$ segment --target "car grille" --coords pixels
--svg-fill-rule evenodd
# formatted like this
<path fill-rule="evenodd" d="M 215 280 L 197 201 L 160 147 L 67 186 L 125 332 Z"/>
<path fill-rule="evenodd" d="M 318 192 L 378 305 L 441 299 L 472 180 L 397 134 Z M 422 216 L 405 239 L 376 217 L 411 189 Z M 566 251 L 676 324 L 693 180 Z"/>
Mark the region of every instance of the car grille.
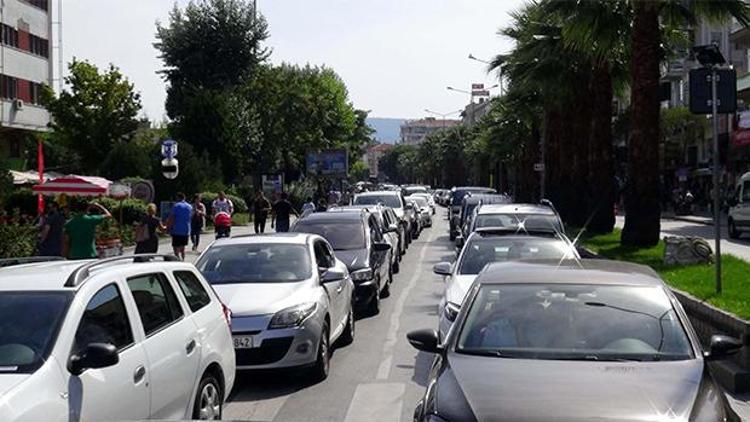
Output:
<path fill-rule="evenodd" d="M 260 347 L 248 349 L 235 349 L 236 361 L 236 366 L 261 365 L 275 363 L 282 359 L 288 351 L 293 341 L 294 337 L 282 337 L 280 338 L 264 339 Z"/>

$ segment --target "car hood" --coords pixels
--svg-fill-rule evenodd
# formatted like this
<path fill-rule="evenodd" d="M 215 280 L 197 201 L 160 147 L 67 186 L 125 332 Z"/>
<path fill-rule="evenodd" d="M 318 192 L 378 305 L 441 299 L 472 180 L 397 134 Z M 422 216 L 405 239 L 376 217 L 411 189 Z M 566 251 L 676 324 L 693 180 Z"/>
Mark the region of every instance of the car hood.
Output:
<path fill-rule="evenodd" d="M 335 250 L 334 252 L 336 257 L 344 263 L 350 272 L 351 272 L 368 267 L 369 263 L 367 249 L 358 249 L 354 250 Z"/>
<path fill-rule="evenodd" d="M 453 275 L 450 280 L 446 289 L 446 301 L 456 304 L 461 305 L 467 293 L 477 276 L 478 275 Z"/>
<path fill-rule="evenodd" d="M 704 370 L 702 361 L 620 363 L 609 362 L 555 361 L 510 359 L 453 354 L 449 356 L 450 367 L 477 421 L 518 421 L 537 422 L 554 420 L 562 422 L 585 421 L 634 421 L 661 420 L 668 414 L 670 420 L 688 420 L 700 388 Z"/>
<path fill-rule="evenodd" d="M 310 284 L 315 282 L 309 280 L 300 282 L 284 283 L 246 283 L 224 284 L 213 284 L 214 289 L 224 304 L 230 308 L 234 316 L 247 316 L 269 314 L 274 313 L 284 308 L 304 302 L 314 301 L 315 299 L 310 290 Z"/>
<path fill-rule="evenodd" d="M 30 374 L 11 374 L 5 373 L 0 376 L 0 404 L 3 400 L 3 396 L 25 380 L 29 378 Z"/>

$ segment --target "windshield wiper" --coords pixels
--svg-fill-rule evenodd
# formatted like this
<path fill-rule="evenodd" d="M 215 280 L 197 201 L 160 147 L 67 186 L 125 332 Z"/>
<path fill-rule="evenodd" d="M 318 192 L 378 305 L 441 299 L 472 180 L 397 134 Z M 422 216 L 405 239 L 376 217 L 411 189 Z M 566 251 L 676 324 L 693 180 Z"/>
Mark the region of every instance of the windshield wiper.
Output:
<path fill-rule="evenodd" d="M 595 355 L 583 355 L 581 356 L 574 356 L 552 357 L 548 359 L 552 360 L 575 361 L 586 361 L 609 362 L 641 362 L 644 360 L 636 357 L 603 357 Z"/>

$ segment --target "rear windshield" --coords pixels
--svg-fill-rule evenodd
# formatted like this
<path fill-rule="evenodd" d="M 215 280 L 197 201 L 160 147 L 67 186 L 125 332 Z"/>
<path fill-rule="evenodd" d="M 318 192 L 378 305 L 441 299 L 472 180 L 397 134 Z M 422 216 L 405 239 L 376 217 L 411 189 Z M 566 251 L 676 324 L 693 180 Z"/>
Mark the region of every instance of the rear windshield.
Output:
<path fill-rule="evenodd" d="M 32 373 L 43 364 L 51 350 L 55 342 L 59 328 L 72 298 L 72 292 L 1 292 L 0 297 L 0 373 Z"/>
<path fill-rule="evenodd" d="M 382 204 L 389 207 L 394 208 L 401 208 L 402 206 L 401 202 L 398 196 L 394 195 L 368 195 L 366 196 L 357 196 L 354 201 L 354 205 L 373 205 Z"/>
<path fill-rule="evenodd" d="M 472 193 L 480 193 L 487 194 L 494 193 L 494 190 L 488 188 L 484 189 L 479 188 L 477 189 L 460 189 L 452 192 L 451 197 L 451 204 L 455 206 L 460 206 L 461 202 L 467 194 Z"/>
<path fill-rule="evenodd" d="M 295 226 L 294 231 L 299 232 L 317 234 L 324 238 L 330 243 L 334 250 L 353 250 L 365 248 L 365 242 L 364 225 L 360 222 L 305 222 L 303 221 Z"/>
<path fill-rule="evenodd" d="M 481 214 L 476 216 L 475 223 L 475 229 L 484 228 L 509 228 L 518 227 L 521 223 L 525 229 L 530 230 L 538 229 L 539 230 L 549 230 L 553 228 L 558 231 L 562 231 L 559 219 L 553 215 L 527 214 Z"/>
<path fill-rule="evenodd" d="M 507 237 L 497 236 L 499 237 L 479 238 L 470 241 L 465 247 L 459 265 L 459 274 L 466 275 L 477 275 L 488 264 L 494 262 L 525 260 L 558 260 L 575 258 L 575 254 L 568 244 L 558 239 L 533 237 Z"/>
<path fill-rule="evenodd" d="M 196 265 L 210 284 L 261 283 L 283 283 L 300 281 L 310 278 L 312 274 L 312 267 L 308 247 L 304 245 L 292 244 L 237 244 L 235 245 L 219 245 L 211 247 L 201 258 Z"/>

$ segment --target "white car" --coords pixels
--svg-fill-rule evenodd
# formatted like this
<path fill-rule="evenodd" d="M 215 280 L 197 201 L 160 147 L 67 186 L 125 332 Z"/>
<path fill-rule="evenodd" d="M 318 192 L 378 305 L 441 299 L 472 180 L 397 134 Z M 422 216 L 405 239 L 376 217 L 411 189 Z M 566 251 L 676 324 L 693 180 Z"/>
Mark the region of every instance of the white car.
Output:
<path fill-rule="evenodd" d="M 734 195 L 730 197 L 728 201 L 730 206 L 728 213 L 728 218 L 727 222 L 729 237 L 733 239 L 737 239 L 746 231 L 750 230 L 750 172 L 742 175 L 736 184 Z"/>
<path fill-rule="evenodd" d="M 432 227 L 432 216 L 433 212 L 430 207 L 428 202 L 425 197 L 421 196 L 415 194 L 407 197 L 407 201 L 409 200 L 413 201 L 416 205 L 415 209 L 420 219 L 420 223 L 422 227 Z"/>
<path fill-rule="evenodd" d="M 436 204 L 433 195 L 428 193 L 415 193 L 410 195 L 412 197 L 416 196 L 419 197 L 423 197 L 427 202 L 430 208 L 432 216 L 436 213 Z"/>
<path fill-rule="evenodd" d="M 238 369 L 265 369 L 298 368 L 308 369 L 314 380 L 322 380 L 328 376 L 331 347 L 339 338 L 346 344 L 353 342 L 355 326 L 353 303 L 354 285 L 345 264 L 336 258 L 329 243 L 318 235 L 302 233 L 281 233 L 277 234 L 243 236 L 215 241 L 201 255 L 196 265 L 233 313 L 232 329 Z"/>
<path fill-rule="evenodd" d="M 493 262 L 528 260 L 549 260 L 562 261 L 580 259 L 576 249 L 567 238 L 562 238 L 553 231 L 546 232 L 518 232 L 514 229 L 507 230 L 496 228 L 492 229 L 479 230 L 470 235 L 454 264 L 443 262 L 437 264 L 432 268 L 436 274 L 445 276 L 445 287 L 444 294 L 438 306 L 439 326 L 439 335 L 441 339 L 445 338 L 459 311 L 466 295 L 475 279 L 485 266 Z"/>
<path fill-rule="evenodd" d="M 229 327 L 231 316 L 193 265 L 174 261 L 174 257 L 150 255 L 139 259 L 146 262 L 133 262 L 133 256 L 94 261 L 57 261 L 30 263 L 0 268 L 0 418 L 3 422 L 136 420 L 149 419 L 221 419 L 222 406 L 233 386 L 235 377 L 235 359 Z M 0 267 L 17 263 L 0 261 Z"/>

